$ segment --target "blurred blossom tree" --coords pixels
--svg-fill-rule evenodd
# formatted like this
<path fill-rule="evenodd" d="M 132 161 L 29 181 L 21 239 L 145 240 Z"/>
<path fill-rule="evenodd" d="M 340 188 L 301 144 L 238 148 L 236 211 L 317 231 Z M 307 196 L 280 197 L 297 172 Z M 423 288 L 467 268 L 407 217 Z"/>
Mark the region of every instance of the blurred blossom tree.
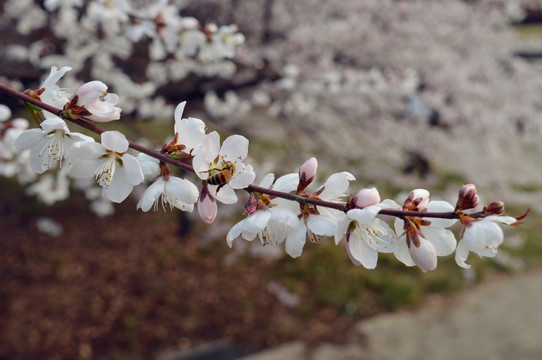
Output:
<path fill-rule="evenodd" d="M 541 87 L 538 67 L 514 55 L 519 40 L 511 23 L 524 17 L 522 1 L 434 1 L 350 0 L 333 3 L 321 0 L 197 1 L 161 0 L 153 3 L 123 0 L 99 0 L 91 2 L 64 0 L 39 2 L 8 0 L 3 3 L 1 30 L 10 34 L 0 49 L 6 56 L 3 76 L 16 67 L 52 70 L 40 88 L 25 93 L 37 102 L 19 95 L 42 129 L 25 130 L 24 123 L 13 121 L 2 126 L 4 156 L 1 170 L 4 175 L 24 174 L 22 183 L 51 183 L 50 177 L 32 175 L 28 163 L 40 172 L 66 162 L 68 175 L 83 179 L 78 183 L 101 215 L 112 213 L 109 201 L 122 202 L 144 178 L 158 180 L 140 200 L 140 208 L 146 211 L 154 205 L 191 211 L 196 203 L 201 218 L 211 224 L 218 213 L 217 200 L 227 205 L 237 202 L 235 190 L 245 189 L 252 194 L 246 206 L 249 216 L 232 234 L 251 240 L 258 236 L 263 244 L 286 242 L 287 253 L 299 257 L 307 238 L 315 243 L 323 236 L 336 236 L 336 243 L 356 231 L 356 245 L 346 245 L 354 264 L 374 268 L 378 252 L 392 252 L 408 266 L 418 265 L 423 271 L 435 269 L 438 255 L 449 255 L 456 247 L 455 238 L 443 229 L 453 223 L 426 219 L 437 217 L 456 220 L 482 234 L 488 228 L 492 250 L 502 243 L 502 231 L 492 222 L 480 227 L 481 219 L 502 214 L 504 209 L 463 212 L 475 208 L 429 203 L 429 193 L 422 189 L 413 190 L 403 205 L 387 200 L 360 206 L 345 192 L 355 177 L 348 172 L 333 173 L 322 187 L 306 192 L 316 173 L 316 158 L 312 158 L 300 169 L 297 190 L 275 192 L 270 177 L 259 187 L 252 185 L 258 168 L 246 163 L 249 139 L 238 134 L 227 137 L 221 145 L 218 132 L 207 133 L 202 120 L 182 117 L 184 99 L 203 99 L 203 108 L 224 131 L 240 131 L 256 141 L 270 140 L 284 152 L 257 156 L 283 171 L 313 154 L 322 154 L 325 173 L 340 167 L 357 168 L 362 180 L 401 189 L 445 184 L 451 176 L 459 180 L 444 189 L 444 197 L 452 199 L 451 191 L 461 183 L 475 182 L 485 194 L 542 209 L 542 186 L 537 166 L 541 126 L 536 117 L 540 105 L 537 95 Z M 123 134 L 98 128 L 86 120 L 105 122 L 119 119 L 121 114 L 152 121 L 169 121 L 175 110 L 175 132 L 158 151 L 128 141 Z M 72 135 L 63 120 L 70 120 L 101 135 L 102 144 L 77 136 L 82 141 L 67 141 Z M 168 163 L 196 173 L 202 189 L 173 177 Z M 471 235 L 457 261 L 463 267 L 469 251 L 494 257 L 471 243 Z M 375 219 L 376 213 L 397 216 L 395 232 Z M 190 148 L 177 128 L 185 128 L 200 139 Z M 51 202 L 51 186 L 43 186 L 43 191 L 33 191 L 44 201 Z M 65 170 L 57 172 L 56 186 L 69 187 Z M 20 90 L 28 85 L 18 77 L 3 82 Z M 105 200 L 92 191 L 92 176 L 103 189 Z M 496 222 L 514 226 L 520 218 L 498 217 Z M 128 146 L 159 160 L 126 154 Z M 289 205 L 270 202 L 277 197 L 292 200 Z M 373 205 L 369 213 L 348 212 Z M 438 233 L 433 243 L 424 233 Z M 372 248 L 370 257 L 361 254 L 362 249 Z M 39 147 L 28 140 L 40 138 Z M 56 200 L 69 196 L 64 190 Z M 411 212 L 430 212 L 422 217 Z M 310 181 L 302 177 L 312 171 Z M 284 212 L 271 211 L 276 205 Z M 11 110 L 3 110 L 7 120 Z"/>

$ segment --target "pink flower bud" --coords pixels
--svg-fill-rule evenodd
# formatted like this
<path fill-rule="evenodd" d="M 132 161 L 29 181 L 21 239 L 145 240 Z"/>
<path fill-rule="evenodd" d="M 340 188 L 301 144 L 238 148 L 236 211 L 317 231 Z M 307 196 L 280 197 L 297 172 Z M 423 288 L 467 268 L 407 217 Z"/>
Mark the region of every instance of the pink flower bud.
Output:
<path fill-rule="evenodd" d="M 475 207 L 479 204 L 479 198 L 475 186 L 472 184 L 466 184 L 468 185 L 463 185 L 459 191 L 459 195 L 455 210 L 466 210 L 471 209 Z"/>
<path fill-rule="evenodd" d="M 405 201 L 403 208 L 403 210 L 412 211 L 421 211 L 427 208 L 429 201 L 429 197 L 430 193 L 424 189 L 415 189 L 410 193 L 408 198 Z"/>
<path fill-rule="evenodd" d="M 300 168 L 299 173 L 299 182 L 297 192 L 298 193 L 304 190 L 313 180 L 316 174 L 318 164 L 316 157 L 312 157 L 306 161 Z"/>
<path fill-rule="evenodd" d="M 88 119 L 98 122 L 106 122 L 120 119 L 121 109 L 115 106 L 119 102 L 119 97 L 115 94 L 107 93 L 107 87 L 102 81 L 92 81 L 82 85 L 75 94 L 77 101 L 76 105 L 83 107 L 91 114 Z"/>
<path fill-rule="evenodd" d="M 419 234 L 416 242 L 419 245 L 416 245 L 414 241 L 410 241 L 409 248 L 409 252 L 412 259 L 417 266 L 424 272 L 435 269 L 437 265 L 437 258 L 436 251 L 433 245 Z"/>
<path fill-rule="evenodd" d="M 373 188 L 368 189 L 368 188 L 360 190 L 356 196 L 355 197 L 355 201 L 356 207 L 362 208 L 373 205 L 379 203 L 380 203 L 380 196 L 377 189 L 373 187 Z"/>
<path fill-rule="evenodd" d="M 490 215 L 498 215 L 503 213 L 505 208 L 504 202 L 500 201 L 493 201 L 484 208 L 484 212 Z"/>
<path fill-rule="evenodd" d="M 208 189 L 207 185 L 203 185 L 198 202 L 198 212 L 203 221 L 209 224 L 213 223 L 216 217 L 217 213 L 217 206 L 216 202 L 214 198 L 210 193 Z"/>

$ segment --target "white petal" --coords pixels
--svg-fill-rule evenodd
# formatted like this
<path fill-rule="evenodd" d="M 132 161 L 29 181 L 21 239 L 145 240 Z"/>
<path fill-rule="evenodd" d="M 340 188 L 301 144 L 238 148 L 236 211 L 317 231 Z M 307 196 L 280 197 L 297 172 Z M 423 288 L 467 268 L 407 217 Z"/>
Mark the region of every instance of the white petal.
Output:
<path fill-rule="evenodd" d="M 307 226 L 314 234 L 324 236 L 334 236 L 335 234 L 336 222 L 329 218 L 321 215 L 311 215 L 307 222 Z"/>
<path fill-rule="evenodd" d="M 185 203 L 189 204 L 193 204 L 197 202 L 199 195 L 199 191 L 197 187 L 191 182 L 187 180 L 176 177 L 171 176 L 166 183 L 166 191 L 172 195 L 175 198 Z"/>
<path fill-rule="evenodd" d="M 278 207 L 273 207 L 269 209 L 271 215 L 271 219 L 283 224 L 287 225 L 287 226 L 292 228 L 296 226 L 299 221 L 298 217 L 295 213 L 288 209 L 283 208 L 276 206 Z"/>
<path fill-rule="evenodd" d="M 137 205 L 137 209 L 141 209 L 145 212 L 149 211 L 159 197 L 163 193 L 164 187 L 164 182 L 162 178 L 160 178 L 148 187 L 145 191 L 143 195 L 140 199 Z"/>
<path fill-rule="evenodd" d="M 232 188 L 229 184 L 227 184 L 220 188 L 220 189 L 217 194 L 216 190 L 218 186 L 212 185 L 208 185 L 209 190 L 211 193 L 215 198 L 217 200 L 225 204 L 233 204 L 237 202 L 238 200 L 237 196 Z"/>
<path fill-rule="evenodd" d="M 38 141 L 42 141 L 40 140 L 46 137 L 44 133 L 41 129 L 36 128 L 32 129 L 26 130 L 20 134 L 18 138 L 15 140 L 14 145 L 15 149 L 19 151 L 24 149 L 28 149 L 34 147 Z"/>
<path fill-rule="evenodd" d="M 354 181 L 355 177 L 351 174 L 347 172 L 342 172 L 333 174 L 327 179 L 324 185 L 324 189 L 320 195 L 320 198 L 326 200 L 330 200 L 344 194 L 348 187 L 350 181 Z"/>
<path fill-rule="evenodd" d="M 508 225 L 510 225 L 518 221 L 517 220 L 517 219 L 513 217 L 508 216 L 504 216 L 492 215 L 493 216 L 488 216 L 482 221 L 493 221 L 502 223 Z"/>
<path fill-rule="evenodd" d="M 362 209 L 352 209 L 347 212 L 347 216 L 351 219 L 356 220 L 360 224 L 364 224 L 371 223 L 375 218 L 378 213 L 382 208 L 378 205 L 372 205 Z"/>
<path fill-rule="evenodd" d="M 293 258 L 299 257 L 302 253 L 303 248 L 306 241 L 306 233 L 307 229 L 305 225 L 304 221 L 300 220 L 298 223 L 297 227 L 292 230 L 288 235 L 286 240 L 285 249 L 288 254 Z"/>
<path fill-rule="evenodd" d="M 121 169 L 117 168 L 109 185 L 109 186 L 103 188 L 103 195 L 112 202 L 119 203 L 125 200 L 132 191 L 134 186 L 126 179 L 125 172 Z"/>
<path fill-rule="evenodd" d="M 268 173 L 270 174 L 265 175 L 263 179 L 261 181 L 258 186 L 266 188 L 270 188 L 271 185 L 273 185 L 274 178 L 274 174 L 272 173 Z"/>
<path fill-rule="evenodd" d="M 52 131 L 57 130 L 62 130 L 66 133 L 70 133 L 69 129 L 64 121 L 58 117 L 55 116 L 53 117 L 48 118 L 41 123 L 41 127 L 46 134 Z"/>
<path fill-rule="evenodd" d="M 496 223 L 482 220 L 474 223 L 470 226 L 466 228 L 462 240 L 467 247 L 472 251 L 482 256 L 492 257 L 496 255 L 497 248 L 503 241 L 503 231 Z"/>
<path fill-rule="evenodd" d="M 226 239 L 227 243 L 230 248 L 232 247 L 233 240 L 237 239 L 241 234 L 244 228 L 244 223 L 247 219 L 243 219 L 232 227 L 228 233 Z"/>
<path fill-rule="evenodd" d="M 241 172 L 237 172 L 238 170 L 236 167 L 236 174 L 232 178 L 229 183 L 230 186 L 235 189 L 243 189 L 247 187 L 252 184 L 255 178 L 255 173 L 251 165 L 247 165 Z"/>
<path fill-rule="evenodd" d="M 335 231 L 335 243 L 338 244 L 345 237 L 348 227 L 351 223 L 351 219 L 347 217 L 346 217 L 340 221 L 338 221 Z"/>
<path fill-rule="evenodd" d="M 409 248 L 410 255 L 415 264 L 424 272 L 435 269 L 437 265 L 437 257 L 435 249 L 431 243 L 424 238 L 420 237 L 420 246 L 416 247 L 412 242 Z"/>
<path fill-rule="evenodd" d="M 469 254 L 469 250 L 467 246 L 462 242 L 464 241 L 460 241 L 456 248 L 455 259 L 456 263 L 461 267 L 466 268 L 464 269 L 468 269 L 472 266 L 465 262 Z"/>
<path fill-rule="evenodd" d="M 427 207 L 428 212 L 453 212 L 455 208 L 449 203 L 445 201 L 431 201 Z M 449 227 L 456 223 L 458 219 L 453 219 L 431 218 L 427 218 L 433 226 L 438 226 L 444 228 Z"/>
<path fill-rule="evenodd" d="M 244 224 L 244 231 L 251 233 L 258 233 L 264 230 L 270 219 L 271 215 L 269 211 L 257 211 L 248 217 L 247 218 Z"/>
<path fill-rule="evenodd" d="M 175 132 L 179 134 L 177 141 L 178 144 L 186 145 L 187 148 L 185 152 L 189 153 L 190 149 L 198 148 L 202 146 L 205 135 L 205 125 L 203 121 L 199 119 L 190 117 L 177 121 L 176 119 L 174 128 Z"/>
<path fill-rule="evenodd" d="M 407 266 L 414 266 L 415 264 L 411 257 L 406 241 L 406 236 L 402 236 L 398 238 L 398 248 L 394 253 L 394 254 L 396 258 Z"/>
<path fill-rule="evenodd" d="M 296 190 L 299 182 L 299 174 L 297 173 L 292 173 L 285 175 L 278 178 L 273 186 L 273 189 L 277 191 L 288 192 L 290 192 Z"/>
<path fill-rule="evenodd" d="M 223 143 L 219 153 L 224 156 L 230 161 L 242 160 L 246 158 L 248 151 L 249 140 L 244 137 L 240 135 L 232 135 L 225 139 Z"/>
<path fill-rule="evenodd" d="M 349 251 L 353 258 L 360 262 L 365 268 L 369 269 L 373 269 L 376 267 L 378 258 L 378 252 L 372 249 L 367 244 L 364 240 L 355 236 L 351 236 L 349 241 L 347 244 Z"/>
<path fill-rule="evenodd" d="M 106 149 L 114 151 L 118 153 L 123 153 L 127 151 L 129 147 L 129 144 L 125 136 L 121 132 L 117 131 L 107 131 L 101 134 L 101 142 Z"/>
<path fill-rule="evenodd" d="M 450 231 L 440 227 L 429 226 L 425 227 L 424 225 L 421 230 L 426 239 L 432 243 L 438 256 L 445 256 L 450 254 L 454 252 L 456 245 L 456 240 L 454 234 Z"/>
<path fill-rule="evenodd" d="M 118 170 L 124 170 L 126 178 L 129 183 L 133 185 L 137 185 L 141 183 L 144 178 L 142 170 L 140 165 L 137 159 L 133 156 L 129 154 L 124 154 L 122 157 L 122 167 Z"/>
<path fill-rule="evenodd" d="M 182 118 L 182 114 L 183 114 L 186 103 L 186 101 L 182 101 L 184 102 L 179 103 L 175 109 L 174 114 L 175 123 L 177 126 L 177 121 L 180 121 Z M 175 132 L 177 132 L 177 129 L 175 129 Z"/>

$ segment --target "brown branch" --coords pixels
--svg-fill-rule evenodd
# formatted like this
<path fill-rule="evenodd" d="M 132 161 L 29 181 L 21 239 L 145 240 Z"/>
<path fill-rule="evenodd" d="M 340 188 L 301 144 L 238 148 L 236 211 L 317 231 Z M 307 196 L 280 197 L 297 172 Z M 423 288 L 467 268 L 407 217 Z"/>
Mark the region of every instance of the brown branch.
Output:
<path fill-rule="evenodd" d="M 60 117 L 98 134 L 103 134 L 104 130 L 88 122 L 89 120 L 84 118 L 78 119 L 73 119 L 65 116 L 62 109 L 59 109 L 44 103 L 23 93 L 19 92 L 0 83 L 0 90 L 18 99 L 55 114 Z M 249 185 L 245 190 L 249 192 L 256 192 L 295 201 L 304 204 L 308 204 L 331 208 L 345 212 L 349 209 L 343 204 L 331 202 L 318 199 L 312 199 L 300 196 L 294 194 L 281 192 L 253 185 Z M 445 212 L 441 213 L 431 212 L 422 212 L 408 211 L 389 209 L 383 209 L 378 214 L 393 216 L 401 218 L 408 216 L 434 218 L 457 219 L 459 214 L 453 212 Z M 129 144 L 131 148 L 141 152 L 165 162 L 192 172 L 195 172 L 192 166 L 181 161 L 173 159 L 163 154 L 156 150 L 151 149 L 128 140 Z"/>

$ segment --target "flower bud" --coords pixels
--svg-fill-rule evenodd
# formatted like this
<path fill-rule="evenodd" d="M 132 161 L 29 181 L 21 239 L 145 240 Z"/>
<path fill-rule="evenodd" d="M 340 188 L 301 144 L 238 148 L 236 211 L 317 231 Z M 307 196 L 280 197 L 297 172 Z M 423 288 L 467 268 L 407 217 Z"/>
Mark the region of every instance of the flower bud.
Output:
<path fill-rule="evenodd" d="M 312 157 L 306 161 L 300 168 L 299 173 L 299 183 L 297 189 L 297 193 L 300 193 L 302 191 L 313 181 L 316 174 L 318 164 L 316 157 Z"/>
<path fill-rule="evenodd" d="M 472 209 L 478 205 L 480 201 L 475 187 L 473 184 L 466 184 L 468 185 L 463 185 L 459 191 L 459 194 L 455 209 L 455 211 Z"/>
<path fill-rule="evenodd" d="M 421 211 L 427 208 L 429 201 L 429 197 L 430 193 L 424 189 L 416 189 L 411 191 L 408 197 L 404 203 L 403 210 L 410 211 Z"/>
<path fill-rule="evenodd" d="M 216 202 L 214 198 L 210 193 L 206 184 L 201 187 L 202 188 L 198 202 L 198 212 L 203 221 L 209 224 L 213 223 L 216 217 L 217 213 L 217 206 Z"/>
<path fill-rule="evenodd" d="M 488 214 L 489 215 L 498 215 L 503 213 L 504 211 L 505 206 L 503 202 L 501 201 L 493 201 L 484 208 L 484 212 Z"/>
<path fill-rule="evenodd" d="M 437 265 L 437 258 L 436 251 L 433 245 L 419 234 L 417 241 L 418 245 L 416 246 L 413 241 L 410 242 L 409 247 L 409 252 L 412 259 L 417 266 L 424 272 L 435 269 Z"/>
<path fill-rule="evenodd" d="M 255 193 L 251 193 L 245 205 L 245 207 L 246 211 L 250 214 L 252 214 L 256 211 L 258 207 L 259 197 Z"/>
<path fill-rule="evenodd" d="M 74 99 L 77 99 L 76 106 L 83 107 L 92 115 L 86 115 L 90 120 L 98 122 L 106 122 L 120 119 L 121 109 L 115 106 L 119 100 L 118 94 L 107 93 L 107 87 L 102 81 L 91 81 L 82 85 L 75 94 Z"/>
<path fill-rule="evenodd" d="M 361 208 L 367 207 L 375 204 L 380 203 L 380 196 L 377 189 L 373 187 L 374 188 L 368 188 L 360 190 L 356 196 L 355 197 L 355 203 L 356 207 Z"/>

